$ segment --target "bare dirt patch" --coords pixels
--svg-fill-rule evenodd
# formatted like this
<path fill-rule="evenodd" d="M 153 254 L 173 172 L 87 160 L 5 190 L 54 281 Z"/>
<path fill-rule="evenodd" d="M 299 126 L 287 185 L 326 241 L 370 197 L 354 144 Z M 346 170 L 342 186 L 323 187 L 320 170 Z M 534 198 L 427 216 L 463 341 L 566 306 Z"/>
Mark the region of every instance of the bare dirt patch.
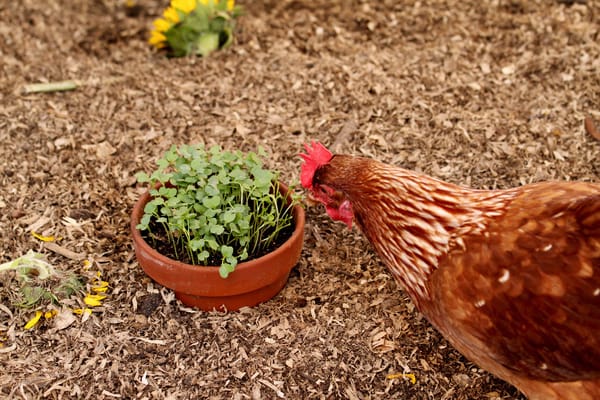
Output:
<path fill-rule="evenodd" d="M 167 59 L 151 50 L 145 41 L 152 19 L 158 17 L 167 1 L 140 0 L 135 12 L 125 10 L 122 1 L 21 1 L 0 4 L 0 262 L 11 260 L 32 249 L 43 252 L 58 269 L 81 271 L 84 258 L 110 282 L 109 298 L 85 323 L 78 319 L 66 329 L 55 330 L 49 321 L 27 332 L 22 328 L 33 312 L 16 308 L 8 301 L 15 281 L 0 275 L 0 396 L 10 398 L 235 398 L 273 398 L 522 399 L 516 390 L 472 365 L 446 343 L 418 313 L 384 268 L 360 233 L 328 220 L 321 208 L 308 207 L 306 239 L 302 257 L 283 292 L 265 305 L 231 314 L 205 313 L 183 308 L 168 291 L 151 282 L 136 264 L 128 231 L 129 213 L 142 188 L 135 184 L 134 173 L 150 169 L 154 160 L 173 144 L 198 141 L 251 151 L 261 144 L 271 153 L 270 167 L 282 170 L 284 181 L 298 180 L 301 144 L 318 139 L 338 151 L 365 155 L 419 170 L 453 182 L 484 188 L 507 187 L 545 179 L 599 180 L 600 143 L 583 129 L 586 115 L 600 122 L 600 2 L 591 0 L 574 2 L 509 0 L 489 1 L 271 1 L 241 2 L 246 9 L 233 47 L 208 58 Z M 25 83 L 79 79 L 85 84 L 73 92 L 23 95 Z M 61 237 L 54 250 L 30 235 L 32 225 L 42 234 Z M 413 372 L 417 381 L 386 380 L 386 373 Z"/>

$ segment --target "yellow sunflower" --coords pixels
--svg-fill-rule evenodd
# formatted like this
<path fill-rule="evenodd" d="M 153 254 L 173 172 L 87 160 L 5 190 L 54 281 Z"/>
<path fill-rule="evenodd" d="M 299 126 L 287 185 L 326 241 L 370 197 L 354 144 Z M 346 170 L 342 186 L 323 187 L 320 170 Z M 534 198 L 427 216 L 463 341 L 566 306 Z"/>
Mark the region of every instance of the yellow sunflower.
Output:
<path fill-rule="evenodd" d="M 197 7 L 197 0 L 172 0 L 170 6 L 163 13 L 163 18 L 159 18 L 153 21 L 154 28 L 151 32 L 149 43 L 159 49 L 165 47 L 167 39 L 164 33 L 168 31 L 172 26 L 181 21 L 180 14 L 186 15 L 192 12 Z"/>
<path fill-rule="evenodd" d="M 177 25 L 200 6 L 206 6 L 213 16 L 218 14 L 213 14 L 216 10 L 214 7 L 221 3 L 222 0 L 171 0 L 169 7 L 164 10 L 163 17 L 153 21 L 153 29 L 150 34 L 148 42 L 153 46 L 159 49 L 174 46 L 169 41 L 167 32 L 172 28 Z M 235 6 L 235 0 L 226 0 L 226 8 L 228 12 L 233 11 Z M 238 15 L 233 15 L 234 18 Z M 219 34 L 217 31 L 215 34 Z"/>

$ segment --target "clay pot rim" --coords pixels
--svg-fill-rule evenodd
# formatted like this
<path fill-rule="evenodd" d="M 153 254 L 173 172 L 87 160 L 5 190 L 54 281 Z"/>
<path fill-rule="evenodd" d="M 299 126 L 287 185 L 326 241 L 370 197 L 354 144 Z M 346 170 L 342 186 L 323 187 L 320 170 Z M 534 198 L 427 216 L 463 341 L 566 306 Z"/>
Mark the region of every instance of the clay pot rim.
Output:
<path fill-rule="evenodd" d="M 194 265 L 185 263 L 175 259 L 170 258 L 160 253 L 144 240 L 140 232 L 136 227 L 142 217 L 145 204 L 150 200 L 150 194 L 147 189 L 140 197 L 135 204 L 131 215 L 130 228 L 134 242 L 151 256 L 156 259 L 162 264 L 169 264 L 195 275 L 204 273 L 212 275 L 219 273 L 219 266 Z M 294 230 L 288 239 L 274 250 L 260 257 L 245 261 L 239 263 L 232 274 L 239 275 L 244 272 L 248 273 L 252 269 L 261 264 L 268 263 L 271 259 L 276 257 L 287 250 L 298 236 L 303 235 L 303 231 L 305 223 L 305 214 L 304 210 L 300 204 L 296 204 L 293 208 L 293 218 L 295 225 Z M 280 182 L 280 190 L 285 191 L 287 194 L 289 190 L 288 186 Z M 229 278 L 224 278 L 225 281 Z"/>

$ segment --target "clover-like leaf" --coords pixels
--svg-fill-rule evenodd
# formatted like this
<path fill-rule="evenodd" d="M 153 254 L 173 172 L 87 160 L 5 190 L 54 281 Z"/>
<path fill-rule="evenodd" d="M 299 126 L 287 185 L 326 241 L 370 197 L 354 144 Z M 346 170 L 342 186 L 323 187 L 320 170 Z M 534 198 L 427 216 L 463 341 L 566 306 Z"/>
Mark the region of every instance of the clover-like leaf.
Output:
<path fill-rule="evenodd" d="M 187 220 L 187 229 L 191 231 L 196 231 L 200 229 L 201 227 L 200 221 L 197 219 L 199 218 L 191 217 L 188 219 Z"/>
<path fill-rule="evenodd" d="M 200 238 L 201 239 L 194 239 L 189 242 L 189 248 L 194 251 L 200 250 L 200 249 L 204 248 L 205 242 L 205 240 Z"/>
<path fill-rule="evenodd" d="M 257 187 L 263 187 L 268 186 L 270 185 L 272 181 L 274 176 L 272 172 L 263 169 L 259 167 L 255 167 L 251 172 L 254 178 Z"/>
<path fill-rule="evenodd" d="M 136 225 L 136 229 L 143 231 L 147 230 L 151 221 L 152 215 L 150 214 L 144 214 L 140 220 L 140 222 Z"/>
<path fill-rule="evenodd" d="M 160 170 L 153 172 L 150 177 L 151 181 L 152 182 L 157 182 L 164 183 L 168 182 L 171 178 L 173 174 L 163 172 L 164 171 Z"/>
<path fill-rule="evenodd" d="M 208 182 L 204 189 L 206 195 L 209 196 L 216 197 L 221 195 L 220 191 L 218 187 L 217 183 L 214 183 Z"/>
<path fill-rule="evenodd" d="M 234 248 L 230 246 L 224 245 L 222 245 L 220 249 L 221 253 L 224 258 L 230 257 L 234 256 L 233 255 Z"/>
<path fill-rule="evenodd" d="M 165 153 L 164 157 L 160 160 L 158 161 L 162 161 L 164 160 L 168 163 L 174 162 L 179 157 L 178 152 L 177 146 L 176 145 L 172 145 L 169 150 Z M 182 150 L 186 147 L 184 146 L 183 145 Z"/>
<path fill-rule="evenodd" d="M 210 255 L 210 254 L 208 251 L 204 250 L 197 254 L 197 259 L 200 261 L 206 261 L 209 259 Z"/>
<path fill-rule="evenodd" d="M 170 208 L 176 208 L 180 203 L 180 198 L 175 196 L 176 197 L 171 197 L 166 201 L 165 205 Z"/>
<path fill-rule="evenodd" d="M 149 201 L 144 207 L 144 213 L 147 214 L 152 214 L 156 213 L 158 205 L 157 205 L 155 201 Z"/>
<path fill-rule="evenodd" d="M 169 162 L 168 157 L 170 156 L 168 152 L 164 157 L 165 158 L 158 159 L 156 163 L 158 167 L 158 171 L 155 172 L 161 172 L 169 166 Z"/>
<path fill-rule="evenodd" d="M 248 178 L 248 173 L 243 170 L 237 166 L 230 172 L 229 176 L 233 179 L 238 182 L 242 182 Z"/>
<path fill-rule="evenodd" d="M 247 217 L 242 219 L 238 221 L 238 226 L 243 230 L 248 230 L 250 227 L 250 219 L 248 215 Z"/>
<path fill-rule="evenodd" d="M 210 227 L 210 231 L 212 234 L 219 235 L 224 234 L 222 233 L 226 230 L 225 229 L 222 225 L 214 225 Z"/>
<path fill-rule="evenodd" d="M 237 213 L 233 210 L 230 209 L 230 210 L 225 211 L 222 215 L 222 222 L 226 224 L 233 222 L 236 218 L 237 217 Z"/>
<path fill-rule="evenodd" d="M 181 163 L 181 164 L 177 166 L 179 173 L 184 176 L 190 174 L 192 171 L 192 169 L 190 165 L 186 163 Z"/>
<path fill-rule="evenodd" d="M 145 183 L 150 182 L 150 177 L 147 173 L 143 172 L 139 172 L 135 174 L 135 175 L 137 182 L 141 183 Z"/>
<path fill-rule="evenodd" d="M 206 239 L 206 243 L 209 248 L 213 250 L 217 250 L 219 247 L 218 242 L 214 239 L 215 238 L 211 236 Z"/>
<path fill-rule="evenodd" d="M 235 266 L 229 263 L 225 262 L 223 262 L 220 267 L 219 270 L 220 276 L 223 278 L 227 278 L 230 273 L 234 271 L 235 267 Z"/>
<path fill-rule="evenodd" d="M 214 196 L 210 197 L 206 197 L 202 200 L 202 204 L 206 207 L 210 209 L 214 209 L 218 207 L 219 206 L 221 202 L 221 198 L 218 196 Z"/>

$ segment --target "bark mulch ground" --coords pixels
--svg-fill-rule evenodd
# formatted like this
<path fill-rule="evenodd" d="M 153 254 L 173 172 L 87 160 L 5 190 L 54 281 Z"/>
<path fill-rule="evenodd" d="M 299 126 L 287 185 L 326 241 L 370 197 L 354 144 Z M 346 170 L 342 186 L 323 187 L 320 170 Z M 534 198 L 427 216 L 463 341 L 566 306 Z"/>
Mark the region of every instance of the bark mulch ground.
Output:
<path fill-rule="evenodd" d="M 244 2 L 234 46 L 207 58 L 167 59 L 146 44 L 151 21 L 160 15 L 168 1 L 139 0 L 136 12 L 127 11 L 122 0 L 25 0 L 0 3 L 0 262 L 8 262 L 32 250 L 42 252 L 56 269 L 84 274 L 92 284 L 97 271 L 109 284 L 108 297 L 89 315 L 43 320 L 30 331 L 23 328 L 35 311 L 13 305 L 20 287 L 14 273 L 0 273 L 0 397 L 7 398 L 288 399 L 523 399 L 516 390 L 464 359 L 427 323 L 388 274 L 361 234 L 329 219 L 320 207 L 307 206 L 306 240 L 302 256 L 283 292 L 266 304 L 229 314 L 199 312 L 182 306 L 169 291 L 152 282 L 136 264 L 128 228 L 130 209 L 144 188 L 135 183 L 134 173 L 152 168 L 154 160 L 173 144 L 201 142 L 254 151 L 261 144 L 272 155 L 268 166 L 281 171 L 284 182 L 298 181 L 302 143 L 318 139 L 339 152 L 365 155 L 418 170 L 457 183 L 482 188 L 503 188 L 542 180 L 559 179 L 599 181 L 600 143 L 584 129 L 584 117 L 600 122 L 600 3 L 596 1 L 454 0 L 438 1 L 292 0 Z M 25 84 L 80 79 L 80 88 L 62 93 L 23 94 Z M 414 373 L 417 381 L 385 378 L 394 372 Z M 53 242 L 41 241 L 30 233 L 56 237 Z M 82 299 L 75 296 L 70 307 L 83 307 Z"/>

